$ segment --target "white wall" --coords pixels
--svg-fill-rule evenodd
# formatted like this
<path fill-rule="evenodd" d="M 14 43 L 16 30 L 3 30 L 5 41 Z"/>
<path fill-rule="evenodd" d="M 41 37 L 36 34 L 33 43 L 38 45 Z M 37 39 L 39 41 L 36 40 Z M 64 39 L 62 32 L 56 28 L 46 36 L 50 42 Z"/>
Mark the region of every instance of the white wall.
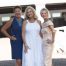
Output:
<path fill-rule="evenodd" d="M 5 60 L 11 60 L 11 49 L 10 40 L 7 38 L 0 38 L 0 61 Z"/>

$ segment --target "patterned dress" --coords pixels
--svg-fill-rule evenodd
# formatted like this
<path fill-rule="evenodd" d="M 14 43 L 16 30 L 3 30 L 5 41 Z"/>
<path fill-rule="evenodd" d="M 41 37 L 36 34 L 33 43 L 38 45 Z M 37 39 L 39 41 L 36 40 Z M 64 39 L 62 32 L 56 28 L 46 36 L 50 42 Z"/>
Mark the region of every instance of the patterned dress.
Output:
<path fill-rule="evenodd" d="M 51 20 L 49 20 L 43 23 L 42 24 L 42 30 L 41 31 L 43 35 L 43 46 L 42 44 L 43 51 L 43 55 L 44 63 L 43 61 L 44 66 L 52 66 L 52 57 L 53 45 L 51 42 L 52 40 L 52 32 L 50 28 L 48 27 L 50 26 L 54 26 Z M 51 40 L 50 41 L 48 44 L 47 40 Z"/>

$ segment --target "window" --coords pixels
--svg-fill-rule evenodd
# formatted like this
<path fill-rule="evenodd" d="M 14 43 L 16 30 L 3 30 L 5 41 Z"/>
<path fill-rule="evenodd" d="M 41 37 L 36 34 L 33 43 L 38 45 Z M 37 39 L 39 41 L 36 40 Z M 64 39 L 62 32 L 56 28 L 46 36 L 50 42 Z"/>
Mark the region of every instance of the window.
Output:
<path fill-rule="evenodd" d="M 8 17 L 2 17 L 2 21 L 4 21 L 2 22 L 10 20 L 10 17 L 6 16 Z"/>
<path fill-rule="evenodd" d="M 52 13 L 52 17 L 61 17 L 61 13 Z"/>

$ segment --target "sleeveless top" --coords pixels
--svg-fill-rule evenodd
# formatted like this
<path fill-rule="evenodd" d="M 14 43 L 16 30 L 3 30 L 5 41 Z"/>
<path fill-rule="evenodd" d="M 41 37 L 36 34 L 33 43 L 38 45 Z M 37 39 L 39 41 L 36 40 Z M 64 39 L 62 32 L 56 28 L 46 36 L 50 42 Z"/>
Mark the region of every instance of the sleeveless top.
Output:
<path fill-rule="evenodd" d="M 22 28 L 23 18 L 20 19 L 20 21 L 18 21 L 16 16 L 14 16 L 13 19 L 10 32 L 13 37 L 14 35 L 19 43 L 20 43 L 22 40 L 22 35 L 21 37 L 22 32 Z M 12 40 L 11 39 L 11 41 L 12 41 Z M 20 41 L 20 42 L 19 42 L 19 41 Z"/>

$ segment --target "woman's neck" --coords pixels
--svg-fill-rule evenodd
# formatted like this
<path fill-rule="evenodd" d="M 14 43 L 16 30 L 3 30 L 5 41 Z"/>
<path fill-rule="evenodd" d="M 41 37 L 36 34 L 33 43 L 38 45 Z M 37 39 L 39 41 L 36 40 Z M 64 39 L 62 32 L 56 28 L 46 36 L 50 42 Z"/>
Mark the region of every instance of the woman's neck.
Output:
<path fill-rule="evenodd" d="M 19 22 L 21 18 L 22 17 L 20 17 L 16 19 L 18 20 Z"/>
<path fill-rule="evenodd" d="M 31 22 L 34 22 L 36 20 L 33 18 L 27 19 Z"/>
<path fill-rule="evenodd" d="M 46 18 L 48 19 L 44 19 L 44 22 L 46 22 L 50 19 Z"/>

